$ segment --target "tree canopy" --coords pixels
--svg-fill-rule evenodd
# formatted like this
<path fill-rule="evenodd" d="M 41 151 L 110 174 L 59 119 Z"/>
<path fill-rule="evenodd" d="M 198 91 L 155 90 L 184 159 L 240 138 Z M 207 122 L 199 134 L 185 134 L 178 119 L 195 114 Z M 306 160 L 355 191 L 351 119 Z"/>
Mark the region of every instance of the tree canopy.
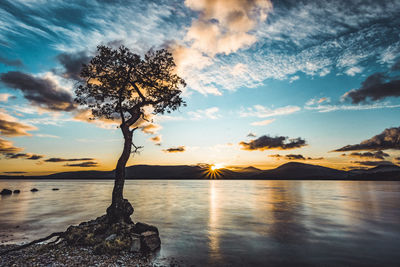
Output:
<path fill-rule="evenodd" d="M 132 52 L 127 48 L 122 46 L 115 50 L 106 46 L 101 45 L 96 48 L 98 53 L 87 65 L 83 65 L 81 76 L 86 81 L 75 89 L 76 101 L 80 104 L 88 107 L 92 112 L 93 118 L 121 119 L 123 124 L 131 125 L 135 122 L 138 115 L 144 116 L 144 112 L 143 107 L 152 105 L 154 114 L 170 112 L 185 104 L 180 96 L 181 92 L 180 88 L 187 86 L 184 80 L 174 73 L 175 64 L 171 53 L 165 49 L 157 50 L 150 50 L 145 54 L 143 59 L 138 55 Z"/>

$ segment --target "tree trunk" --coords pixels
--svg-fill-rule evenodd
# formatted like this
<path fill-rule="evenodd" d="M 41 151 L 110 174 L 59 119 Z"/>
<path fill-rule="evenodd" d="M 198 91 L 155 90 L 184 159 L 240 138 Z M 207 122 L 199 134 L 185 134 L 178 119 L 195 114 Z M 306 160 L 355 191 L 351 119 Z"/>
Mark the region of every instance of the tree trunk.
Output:
<path fill-rule="evenodd" d="M 125 124 L 121 124 L 121 129 L 123 133 L 124 139 L 124 144 L 123 151 L 117 163 L 115 174 L 115 179 L 114 186 L 112 194 L 112 201 L 111 205 L 107 209 L 107 215 L 109 223 L 114 223 L 123 221 L 127 223 L 132 223 L 130 216 L 134 211 L 132 206 L 127 199 L 123 199 L 123 191 L 125 179 L 125 170 L 126 164 L 129 158 L 131 153 L 132 143 L 132 138 L 133 132 L 129 130 L 129 126 Z"/>

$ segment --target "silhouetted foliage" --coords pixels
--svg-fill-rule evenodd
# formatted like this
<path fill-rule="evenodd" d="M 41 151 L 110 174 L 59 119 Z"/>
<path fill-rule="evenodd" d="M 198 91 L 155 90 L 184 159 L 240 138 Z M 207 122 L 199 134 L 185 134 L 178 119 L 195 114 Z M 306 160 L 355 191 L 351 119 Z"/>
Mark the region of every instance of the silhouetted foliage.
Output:
<path fill-rule="evenodd" d="M 83 65 L 80 76 L 86 80 L 75 89 L 76 96 L 75 101 L 91 110 L 94 118 L 104 118 L 121 121 L 120 125 L 125 141 L 123 152 L 117 164 L 116 171 L 116 176 L 111 207 L 107 208 L 107 213 L 112 221 L 124 220 L 129 222 L 133 209 L 128 201 L 123 198 L 123 188 L 125 176 L 125 167 L 133 147 L 138 150 L 132 141 L 132 133 L 137 128 L 130 129 L 141 117 L 145 120 L 145 113 L 144 108 L 149 106 L 153 107 L 153 114 L 161 114 L 175 110 L 180 106 L 185 104 L 180 95 L 182 87 L 186 86 L 185 81 L 174 73 L 175 64 L 171 53 L 164 49 L 158 50 L 148 50 L 143 59 L 123 46 L 115 50 L 105 46 L 97 46 L 97 54 L 87 65 Z"/>

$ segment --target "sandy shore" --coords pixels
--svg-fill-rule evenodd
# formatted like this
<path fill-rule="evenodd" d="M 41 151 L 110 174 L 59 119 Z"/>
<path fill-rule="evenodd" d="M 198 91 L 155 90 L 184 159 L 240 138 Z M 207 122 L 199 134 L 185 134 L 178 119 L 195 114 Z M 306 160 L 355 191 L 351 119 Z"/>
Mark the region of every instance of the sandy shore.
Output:
<path fill-rule="evenodd" d="M 169 266 L 181 266 L 185 265 L 173 259 L 159 259 L 155 260 L 153 255 L 134 254 L 126 252 L 124 252 L 118 255 L 95 255 L 92 250 L 93 249 L 82 247 L 72 247 L 67 245 L 63 242 L 56 245 L 45 245 L 43 244 L 35 245 L 19 251 L 12 252 L 6 255 L 0 256 L 0 266 L 83 266 L 150 266 L 154 267 Z M 15 245 L 0 245 L 0 251 L 2 251 L 15 247 Z"/>

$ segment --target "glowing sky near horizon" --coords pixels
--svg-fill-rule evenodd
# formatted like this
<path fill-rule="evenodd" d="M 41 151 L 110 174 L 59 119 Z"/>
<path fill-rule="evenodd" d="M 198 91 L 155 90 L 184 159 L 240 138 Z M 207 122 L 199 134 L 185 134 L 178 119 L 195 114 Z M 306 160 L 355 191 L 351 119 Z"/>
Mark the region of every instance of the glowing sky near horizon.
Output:
<path fill-rule="evenodd" d="M 61 171 L 113 169 L 122 149 L 122 136 L 115 124 L 101 121 L 87 121 L 88 113 L 80 112 L 72 101 L 79 65 L 93 56 L 97 45 L 102 44 L 117 47 L 122 44 L 141 55 L 149 49 L 167 48 L 173 53 L 179 74 L 188 84 L 182 95 L 188 106 L 170 114 L 156 117 L 135 134 L 135 143 L 144 147 L 141 153 L 131 158 L 128 164 L 195 164 L 200 163 L 248 166 L 271 168 L 292 160 L 338 168 L 357 168 L 400 163 L 400 125 L 399 121 L 400 109 L 400 1 L 310 1 L 221 0 L 151 1 L 79 1 L 5 0 L 0 2 L 0 173 L 5 174 L 41 174 Z M 380 138 L 388 142 L 383 146 Z"/>

